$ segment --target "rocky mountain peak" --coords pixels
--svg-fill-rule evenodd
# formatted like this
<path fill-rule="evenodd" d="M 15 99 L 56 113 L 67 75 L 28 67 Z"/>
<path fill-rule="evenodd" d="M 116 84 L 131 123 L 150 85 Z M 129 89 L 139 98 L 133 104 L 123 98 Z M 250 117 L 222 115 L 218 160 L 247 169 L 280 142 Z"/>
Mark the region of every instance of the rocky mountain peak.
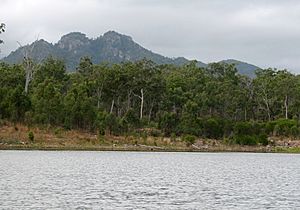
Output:
<path fill-rule="evenodd" d="M 110 31 L 106 32 L 102 37 L 99 37 L 105 42 L 108 44 L 115 45 L 119 45 L 125 42 L 133 42 L 132 38 L 129 36 L 124 35 L 116 32 L 114 31 Z"/>
<path fill-rule="evenodd" d="M 80 32 L 71 32 L 61 37 L 57 44 L 58 48 L 63 49 L 69 51 L 71 51 L 75 49 L 85 45 L 89 43 L 90 40 L 88 39 L 86 35 Z"/>
<path fill-rule="evenodd" d="M 72 32 L 65 35 L 54 45 L 44 40 L 39 40 L 29 45 L 20 48 L 10 53 L 10 55 L 1 60 L 10 63 L 21 63 L 24 57 L 24 50 L 30 51 L 30 55 L 35 61 L 39 62 L 50 56 L 66 61 L 66 68 L 70 71 L 74 71 L 79 64 L 81 58 L 87 56 L 91 58 L 94 64 L 98 64 L 103 62 L 116 63 L 127 61 L 137 61 L 146 58 L 158 64 L 166 64 L 183 65 L 189 62 L 189 60 L 183 57 L 173 58 L 166 57 L 146 49 L 134 41 L 130 36 L 124 35 L 114 31 L 109 31 L 95 39 L 90 39 L 84 34 L 80 32 Z M 253 65 L 231 59 L 223 61 L 222 62 L 235 64 L 240 73 L 252 76 L 258 67 Z M 203 67 L 208 65 L 199 61 L 198 60 L 197 65 Z"/>

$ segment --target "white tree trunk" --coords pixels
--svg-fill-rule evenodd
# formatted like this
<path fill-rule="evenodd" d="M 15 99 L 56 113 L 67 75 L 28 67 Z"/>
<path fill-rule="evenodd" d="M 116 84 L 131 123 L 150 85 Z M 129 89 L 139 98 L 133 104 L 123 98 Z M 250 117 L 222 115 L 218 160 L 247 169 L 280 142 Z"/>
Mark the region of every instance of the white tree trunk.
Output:
<path fill-rule="evenodd" d="M 25 78 L 25 85 L 24 90 L 26 94 L 28 93 L 29 85 L 32 79 L 33 75 L 33 65 L 32 61 L 28 58 L 24 58 L 24 66 L 26 75 Z"/>
<path fill-rule="evenodd" d="M 140 90 L 141 94 L 142 95 L 137 95 L 133 93 L 133 95 L 137 97 L 141 100 L 140 109 L 140 119 L 144 118 L 143 117 L 143 113 L 144 99 L 144 93 L 143 88 Z"/>
<path fill-rule="evenodd" d="M 114 100 L 113 98 L 110 110 L 110 114 L 112 114 L 114 105 Z"/>
<path fill-rule="evenodd" d="M 24 87 L 25 91 L 26 95 L 28 92 L 28 88 L 30 81 L 30 76 L 28 71 L 26 69 L 26 75 L 25 88 Z"/>
<path fill-rule="evenodd" d="M 268 117 L 268 121 L 271 121 L 271 117 L 270 110 L 268 102 L 266 102 L 267 111 Z"/>
<path fill-rule="evenodd" d="M 288 119 L 288 97 L 286 94 L 284 103 L 285 109 L 285 118 Z"/>
<path fill-rule="evenodd" d="M 140 119 L 144 118 L 143 117 L 143 112 L 144 98 L 144 93 L 142 88 L 141 90 L 141 95 L 140 100 L 141 98 L 140 112 Z"/>

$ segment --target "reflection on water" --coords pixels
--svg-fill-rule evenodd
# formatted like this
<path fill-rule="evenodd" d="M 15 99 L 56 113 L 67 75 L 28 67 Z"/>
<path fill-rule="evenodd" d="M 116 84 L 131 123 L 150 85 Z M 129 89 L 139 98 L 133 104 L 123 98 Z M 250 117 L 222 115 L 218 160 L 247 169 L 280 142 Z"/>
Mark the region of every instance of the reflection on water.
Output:
<path fill-rule="evenodd" d="M 300 209 L 300 155 L 272 154 L 219 153 L 153 153 L 131 152 L 67 152 L 33 151 L 0 151 L 0 209 L 7 209 L 155 209 L 263 209 L 267 208 L 284 209 Z"/>

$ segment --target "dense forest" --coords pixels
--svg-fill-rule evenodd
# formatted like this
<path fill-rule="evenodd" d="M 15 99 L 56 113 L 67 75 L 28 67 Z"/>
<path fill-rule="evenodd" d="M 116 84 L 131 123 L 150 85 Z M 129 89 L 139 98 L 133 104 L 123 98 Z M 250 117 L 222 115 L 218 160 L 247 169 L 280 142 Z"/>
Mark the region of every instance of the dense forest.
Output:
<path fill-rule="evenodd" d="M 172 65 L 158 65 L 148 60 L 115 64 L 108 64 L 94 65 L 88 57 L 82 58 L 76 72 L 68 73 L 63 62 L 50 57 L 40 64 L 35 64 L 30 60 L 25 59 L 23 64 L 18 65 L 0 64 L 0 119 L 35 126 L 44 125 L 69 129 L 82 129 L 102 135 L 130 135 L 136 132 L 146 132 L 150 135 L 157 136 L 189 136 L 188 141 L 197 138 L 213 138 L 244 145 L 269 144 L 267 136 L 275 135 L 297 137 L 299 133 L 298 123 L 300 116 L 300 77 L 285 70 L 267 69 L 257 71 L 255 79 L 238 74 L 235 66 L 223 63 L 211 63 L 205 68 L 197 67 L 196 61 L 180 67 Z"/>

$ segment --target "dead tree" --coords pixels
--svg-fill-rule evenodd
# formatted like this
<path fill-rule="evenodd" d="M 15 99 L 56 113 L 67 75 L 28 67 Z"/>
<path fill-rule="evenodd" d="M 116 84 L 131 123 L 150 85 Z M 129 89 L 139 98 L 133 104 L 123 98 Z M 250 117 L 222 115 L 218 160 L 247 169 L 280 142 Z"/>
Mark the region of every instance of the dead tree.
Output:
<path fill-rule="evenodd" d="M 20 42 L 17 42 L 21 48 L 24 48 L 21 51 L 23 55 L 23 65 L 25 72 L 25 85 L 24 90 L 26 95 L 28 92 L 29 85 L 33 78 L 34 71 L 35 67 L 32 57 L 32 53 L 34 49 L 36 42 L 37 44 L 38 39 L 37 37 L 37 40 L 34 42 L 33 43 L 31 47 L 29 49 L 29 45 L 28 47 L 23 47 Z"/>

